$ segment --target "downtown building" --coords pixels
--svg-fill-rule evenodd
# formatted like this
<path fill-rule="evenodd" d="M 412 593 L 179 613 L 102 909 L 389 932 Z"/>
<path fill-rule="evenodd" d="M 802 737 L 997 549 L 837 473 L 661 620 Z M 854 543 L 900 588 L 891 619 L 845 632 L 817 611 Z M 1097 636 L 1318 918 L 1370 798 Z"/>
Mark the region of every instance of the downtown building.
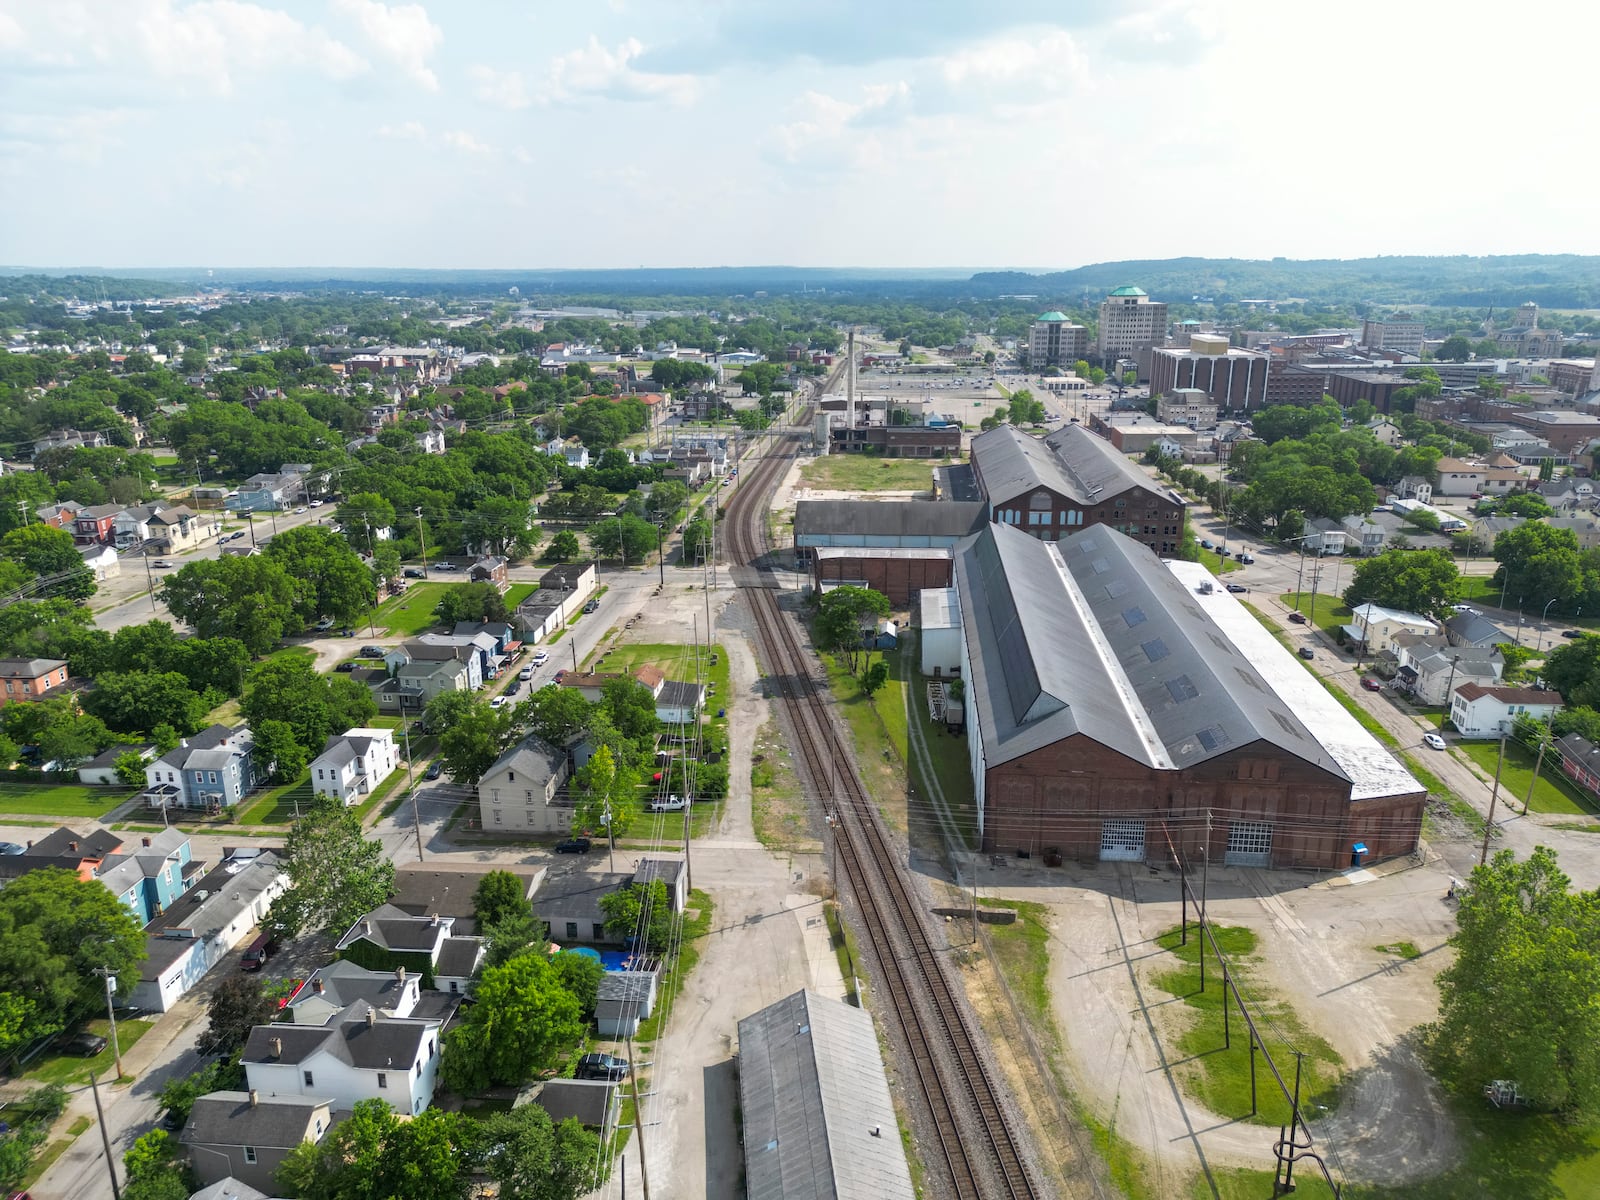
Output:
<path fill-rule="evenodd" d="M 1157 347 L 1151 352 L 1150 379 L 1151 394 L 1164 396 L 1178 389 L 1194 389 L 1204 393 L 1222 411 L 1245 411 L 1258 409 L 1266 405 L 1270 359 L 1267 355 L 1231 347 L 1226 336 L 1217 334 L 1193 334 L 1187 347 Z"/>
<path fill-rule="evenodd" d="M 1088 331 L 1084 326 L 1071 322 L 1066 315 L 1058 311 L 1051 311 L 1043 314 L 1031 325 L 1029 335 L 1029 366 L 1033 371 L 1048 366 L 1068 367 L 1085 357 L 1088 350 Z"/>
<path fill-rule="evenodd" d="M 1140 351 L 1161 345 L 1166 339 L 1168 308 L 1166 303 L 1152 301 L 1143 290 L 1135 286 L 1126 286 L 1115 289 L 1101 304 L 1099 310 L 1099 325 L 1096 348 L 1103 362 L 1118 358 L 1136 359 Z"/>

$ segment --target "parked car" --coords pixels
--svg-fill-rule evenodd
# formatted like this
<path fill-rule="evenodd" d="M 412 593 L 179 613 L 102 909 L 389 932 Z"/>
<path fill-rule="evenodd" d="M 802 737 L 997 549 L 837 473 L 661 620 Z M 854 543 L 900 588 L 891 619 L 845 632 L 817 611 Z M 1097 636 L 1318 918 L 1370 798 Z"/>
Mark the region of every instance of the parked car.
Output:
<path fill-rule="evenodd" d="M 252 941 L 243 954 L 241 961 L 241 970 L 253 972 L 261 970 L 277 949 L 277 942 L 271 933 L 263 932 Z"/>
<path fill-rule="evenodd" d="M 589 1053 L 580 1058 L 575 1073 L 575 1079 L 617 1081 L 626 1077 L 629 1070 L 629 1062 L 612 1055 L 600 1053 Z"/>
<path fill-rule="evenodd" d="M 1240 552 L 1237 556 L 1237 561 L 1241 564 L 1247 565 L 1255 563 L 1254 556 L 1247 552 Z"/>
<path fill-rule="evenodd" d="M 320 632 L 331 630 L 334 626 L 335 622 L 333 618 L 329 617 L 324 617 L 315 624 L 315 629 Z"/>
<path fill-rule="evenodd" d="M 294 515 L 302 515 L 307 512 L 307 508 L 304 506 L 299 506 L 294 511 Z"/>
<path fill-rule="evenodd" d="M 556 853 L 588 853 L 591 848 L 591 841 L 585 837 L 574 837 L 558 841 L 553 848 Z"/>
<path fill-rule="evenodd" d="M 1308 660 L 1314 659 L 1315 653 L 1314 649 L 1309 646 L 1303 646 L 1299 648 L 1298 653 L 1301 658 Z"/>
<path fill-rule="evenodd" d="M 354 671 L 357 665 L 355 662 L 348 661 L 338 664 L 335 669 L 337 673 L 346 673 Z"/>
<path fill-rule="evenodd" d="M 83 1057 L 93 1057 L 104 1051 L 109 1044 L 105 1037 L 84 1031 L 65 1038 L 55 1046 L 62 1053 Z"/>
<path fill-rule="evenodd" d="M 1305 624 L 1307 619 L 1304 614 L 1294 611 L 1287 616 L 1290 622 L 1296 624 Z"/>
<path fill-rule="evenodd" d="M 1447 749 L 1445 739 L 1439 734 L 1434 732 L 1424 733 L 1422 740 L 1424 744 L 1433 749 L 1442 751 Z"/>
<path fill-rule="evenodd" d="M 361 648 L 360 653 L 362 657 L 377 658 L 384 657 L 385 651 L 383 647 L 374 645 L 368 645 Z"/>
<path fill-rule="evenodd" d="M 1203 549 L 1210 550 L 1215 549 L 1214 544 L 1208 539 L 1202 539 L 1200 544 Z"/>
<path fill-rule="evenodd" d="M 536 667 L 542 665 L 548 661 L 549 655 L 547 650 L 542 649 L 535 651 L 531 659 L 531 666 Z"/>
<path fill-rule="evenodd" d="M 186 1122 L 186 1118 L 179 1115 L 174 1109 L 166 1109 L 163 1114 L 160 1124 L 163 1129 L 174 1132 L 181 1130 Z"/>
<path fill-rule="evenodd" d="M 1571 639 L 1575 639 L 1583 636 L 1585 631 L 1573 629 L 1561 631 L 1560 637 Z"/>
<path fill-rule="evenodd" d="M 587 614 L 591 614 L 597 610 L 599 606 L 599 601 L 591 599 L 583 607 L 583 612 Z"/>
<path fill-rule="evenodd" d="M 432 569 L 439 571 L 452 571 L 456 569 L 455 564 L 448 562 L 438 562 L 434 564 Z"/>
<path fill-rule="evenodd" d="M 531 666 L 520 669 L 518 676 L 519 680 L 524 681 L 528 681 L 532 679 L 535 669 Z"/>
<path fill-rule="evenodd" d="M 1380 680 L 1371 675 L 1362 677 L 1361 684 L 1362 688 L 1369 691 L 1378 692 L 1382 691 L 1382 684 Z"/>
<path fill-rule="evenodd" d="M 519 680 L 513 680 L 504 691 L 503 696 L 507 698 L 517 696 L 522 690 L 522 682 Z"/>
<path fill-rule="evenodd" d="M 436 780 L 442 775 L 442 767 L 440 763 L 436 762 L 431 762 L 424 773 L 424 779 L 429 781 Z"/>
<path fill-rule="evenodd" d="M 6 841 L 8 842 L 0 842 L 0 856 L 20 855 L 24 853 L 26 848 L 22 845 L 17 843 Z"/>
<path fill-rule="evenodd" d="M 507 700 L 505 696 L 497 696 L 492 698 L 489 702 L 491 709 L 498 710 L 502 708 L 507 704 Z"/>
<path fill-rule="evenodd" d="M 318 499 L 310 501 L 310 508 L 317 508 L 323 506 L 324 502 L 323 500 Z"/>
<path fill-rule="evenodd" d="M 689 798 L 675 795 L 669 795 L 663 798 L 659 797 L 649 802 L 648 811 L 655 812 L 683 811 L 689 807 Z"/>

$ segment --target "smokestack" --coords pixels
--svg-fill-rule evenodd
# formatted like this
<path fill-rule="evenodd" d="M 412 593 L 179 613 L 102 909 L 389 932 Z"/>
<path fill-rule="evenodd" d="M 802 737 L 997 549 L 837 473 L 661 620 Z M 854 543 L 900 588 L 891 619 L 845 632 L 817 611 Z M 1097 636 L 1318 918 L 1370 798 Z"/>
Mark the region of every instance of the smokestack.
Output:
<path fill-rule="evenodd" d="M 849 358 L 847 370 L 847 428 L 853 429 L 855 425 L 855 395 L 856 373 L 855 332 L 853 328 L 847 333 L 847 350 Z"/>
<path fill-rule="evenodd" d="M 258 1090 L 253 1088 L 248 1091 L 249 1103 L 252 1108 L 258 1106 L 259 1094 Z"/>

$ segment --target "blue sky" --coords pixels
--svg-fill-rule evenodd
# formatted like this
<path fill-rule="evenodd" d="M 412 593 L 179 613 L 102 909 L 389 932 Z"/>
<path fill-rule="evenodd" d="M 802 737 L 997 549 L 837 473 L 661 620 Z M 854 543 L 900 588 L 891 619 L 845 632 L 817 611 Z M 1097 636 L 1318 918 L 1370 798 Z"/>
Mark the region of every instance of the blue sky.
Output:
<path fill-rule="evenodd" d="M 1600 225 L 1591 218 L 1588 57 L 1600 20 L 1593 5 L 1565 9 L 1558 19 L 1514 20 L 1503 6 L 1408 0 L 1305 7 L 1276 0 L 993 0 L 984 4 L 937 0 L 419 0 L 0 0 L 0 264 L 58 266 L 632 267 L 725 265 L 1059 267 L 1111 259 L 1199 255 L 1331 257 L 1405 253 L 1600 252 Z"/>

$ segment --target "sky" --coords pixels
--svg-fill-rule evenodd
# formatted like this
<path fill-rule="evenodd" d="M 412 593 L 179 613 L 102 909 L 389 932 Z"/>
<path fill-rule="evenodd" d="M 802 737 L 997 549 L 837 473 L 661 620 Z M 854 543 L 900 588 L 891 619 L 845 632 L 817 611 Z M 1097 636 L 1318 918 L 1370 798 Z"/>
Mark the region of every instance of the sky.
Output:
<path fill-rule="evenodd" d="M 1354 0 L 1329 6 L 1266 0 L 455 0 L 0 0 L 0 263 L 16 266 L 575 268 L 760 265 L 1059 269 L 1091 262 L 1186 255 L 1309 258 L 1399 254 L 1600 253 L 1589 56 L 1600 30 L 1600 5 L 1562 4 L 1531 19 L 1480 0 Z"/>

